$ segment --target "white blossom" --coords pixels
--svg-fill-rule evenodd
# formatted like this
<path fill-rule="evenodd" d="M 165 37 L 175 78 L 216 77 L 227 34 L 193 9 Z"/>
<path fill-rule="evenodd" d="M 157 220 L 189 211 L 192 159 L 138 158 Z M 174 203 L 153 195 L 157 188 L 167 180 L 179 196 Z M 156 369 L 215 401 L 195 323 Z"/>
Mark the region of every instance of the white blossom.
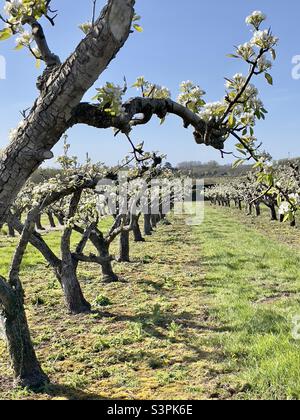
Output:
<path fill-rule="evenodd" d="M 32 41 L 32 34 L 28 31 L 23 31 L 16 39 L 16 44 L 19 45 L 29 45 Z"/>
<path fill-rule="evenodd" d="M 254 26 L 254 28 L 258 29 L 261 23 L 265 20 L 266 20 L 266 15 L 260 11 L 254 11 L 251 15 L 246 18 L 246 24 Z"/>
<path fill-rule="evenodd" d="M 258 67 L 260 72 L 263 72 L 268 70 L 272 68 L 272 62 L 266 59 L 265 56 L 262 56 L 258 61 Z"/>
<path fill-rule="evenodd" d="M 205 104 L 205 102 L 202 97 L 206 94 L 206 92 L 198 86 L 193 83 L 192 81 L 185 81 L 181 83 L 180 88 L 180 93 L 177 100 L 180 104 L 187 107 L 192 111 L 196 113 L 200 111 L 200 110 Z"/>
<path fill-rule="evenodd" d="M 255 31 L 253 36 L 251 40 L 251 44 L 260 48 L 267 49 L 273 48 L 278 42 L 278 38 L 274 37 L 270 32 L 269 30 L 257 30 L 259 31 Z"/>
<path fill-rule="evenodd" d="M 6 1 L 4 6 L 4 10 L 7 15 L 13 15 L 18 13 L 23 7 L 22 0 L 12 0 L 10 1 Z"/>
<path fill-rule="evenodd" d="M 247 42 L 249 43 L 246 43 L 237 47 L 237 54 L 241 56 L 242 58 L 246 60 L 246 61 L 251 59 L 255 54 L 255 52 L 251 43 Z"/>
<path fill-rule="evenodd" d="M 85 22 L 80 25 L 79 26 L 79 27 L 86 35 L 92 28 L 93 27 L 92 22 L 88 21 L 89 22 Z"/>
<path fill-rule="evenodd" d="M 284 215 L 290 212 L 290 204 L 288 202 L 285 202 L 281 203 L 281 204 L 279 208 L 279 213 L 280 215 Z"/>
<path fill-rule="evenodd" d="M 247 112 L 243 113 L 240 117 L 241 122 L 246 126 L 253 126 L 255 123 L 255 116 L 253 111 L 249 112 Z"/>
<path fill-rule="evenodd" d="M 227 106 L 225 102 L 211 102 L 213 103 L 208 103 L 203 106 L 203 108 L 199 114 L 199 115 L 204 121 L 209 122 L 212 118 L 216 118 L 217 119 L 223 116 L 225 109 L 226 111 Z"/>

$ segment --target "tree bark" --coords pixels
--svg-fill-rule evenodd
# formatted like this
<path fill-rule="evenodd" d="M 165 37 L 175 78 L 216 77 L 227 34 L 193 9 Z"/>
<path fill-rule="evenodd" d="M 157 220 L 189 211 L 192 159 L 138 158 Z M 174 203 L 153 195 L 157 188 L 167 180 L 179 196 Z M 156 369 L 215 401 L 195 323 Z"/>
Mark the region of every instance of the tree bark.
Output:
<path fill-rule="evenodd" d="M 157 216 L 155 215 L 151 215 L 151 224 L 153 229 L 156 229 L 157 225 Z"/>
<path fill-rule="evenodd" d="M 49 212 L 47 213 L 51 229 L 52 228 L 56 228 L 56 226 L 53 214 L 52 212 Z"/>
<path fill-rule="evenodd" d="M 133 230 L 134 238 L 135 242 L 145 242 L 145 240 L 142 235 L 139 224 L 139 218 L 136 216 L 132 216 L 133 218 Z"/>
<path fill-rule="evenodd" d="M 77 277 L 77 262 L 73 257 L 71 251 L 71 243 L 72 227 L 66 227 L 61 238 L 61 249 L 62 261 L 60 279 L 67 307 L 71 314 L 85 313 L 91 311 L 91 306 L 84 297 Z M 76 213 L 82 192 L 78 190 L 71 199 L 69 210 L 68 219 L 71 219 Z"/>
<path fill-rule="evenodd" d="M 41 215 L 40 213 L 37 217 L 36 221 L 36 225 L 37 229 L 42 231 L 45 230 L 43 226 L 42 225 L 41 219 Z"/>
<path fill-rule="evenodd" d="M 246 211 L 248 216 L 252 215 L 253 205 L 252 204 L 248 204 L 246 208 Z"/>
<path fill-rule="evenodd" d="M 120 248 L 118 261 L 121 262 L 130 262 L 130 250 L 129 235 L 129 231 L 122 231 L 120 235 Z"/>
<path fill-rule="evenodd" d="M 49 381 L 47 377 L 42 370 L 35 353 L 31 339 L 23 303 L 19 297 L 12 291 L 10 307 L 12 307 L 0 316 L 8 347 L 8 350 L 12 361 L 12 365 L 14 373 L 15 385 L 32 389 L 36 389 L 41 387 Z"/>
<path fill-rule="evenodd" d="M 110 256 L 109 248 L 110 244 L 106 241 L 102 233 L 97 227 L 91 232 L 90 239 L 94 246 L 97 250 L 100 257 L 105 258 Z M 108 283 L 116 282 L 119 280 L 118 276 L 114 273 L 112 265 L 112 261 L 108 260 L 108 261 L 101 263 L 102 278 L 103 282 Z M 83 235 L 83 229 L 78 226 L 75 226 L 75 230 Z"/>
<path fill-rule="evenodd" d="M 70 258 L 64 257 L 62 265 L 62 270 L 60 276 L 60 280 L 64 294 L 66 305 L 70 313 L 75 314 L 86 313 L 91 311 L 91 306 L 84 297 L 78 280 L 75 267 L 74 268 L 75 262 L 70 254 Z"/>
<path fill-rule="evenodd" d="M 5 221 L 10 207 L 17 195 L 31 175 L 42 163 L 45 159 L 49 159 L 53 157 L 51 150 L 60 139 L 64 132 L 68 129 L 73 109 L 77 106 L 88 89 L 92 87 L 98 78 L 125 43 L 130 33 L 134 9 L 135 0 L 109 0 L 93 28 L 63 65 L 52 67 L 49 73 L 39 97 L 28 115 L 23 122 L 9 146 L 3 151 L 0 161 L 0 223 Z"/>
<path fill-rule="evenodd" d="M 258 218 L 261 214 L 260 204 L 256 204 L 255 207 L 256 211 L 256 215 Z"/>
<path fill-rule="evenodd" d="M 13 227 L 9 222 L 8 225 L 8 233 L 9 237 L 15 237 L 16 235 L 15 236 L 15 231 Z"/>
<path fill-rule="evenodd" d="M 147 214 L 145 214 L 144 217 L 144 234 L 147 236 L 151 236 L 152 234 L 151 217 L 151 215 Z"/>
<path fill-rule="evenodd" d="M 272 221 L 276 221 L 278 220 L 276 210 L 276 208 L 274 204 L 273 204 L 269 206 L 271 214 L 271 219 Z"/>
<path fill-rule="evenodd" d="M 29 239 L 34 229 L 35 223 L 34 224 L 35 216 L 30 214 L 23 229 L 19 243 L 13 258 L 9 276 L 9 284 L 0 276 L 0 320 L 8 346 L 8 350 L 10 355 L 14 372 L 15 384 L 22 387 L 37 388 L 45 384 L 49 380 L 43 372 L 36 356 L 31 339 L 24 307 L 24 291 L 19 276 L 21 266 L 24 255 L 28 245 Z"/>
<path fill-rule="evenodd" d="M 96 229 L 91 235 L 90 239 L 98 251 L 100 257 L 106 258 L 110 256 L 109 247 L 109 245 L 105 240 L 101 232 L 99 232 L 96 227 Z M 118 276 L 114 273 L 111 260 L 107 260 L 107 261 L 102 263 L 101 265 L 102 277 L 102 281 L 105 283 L 109 283 L 118 282 L 119 280 Z"/>

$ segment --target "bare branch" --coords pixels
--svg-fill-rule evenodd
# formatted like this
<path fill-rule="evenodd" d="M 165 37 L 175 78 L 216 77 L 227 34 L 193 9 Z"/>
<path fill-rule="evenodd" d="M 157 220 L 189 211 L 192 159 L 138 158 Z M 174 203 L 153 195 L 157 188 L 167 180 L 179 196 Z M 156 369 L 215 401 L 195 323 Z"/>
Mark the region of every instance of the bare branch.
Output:
<path fill-rule="evenodd" d="M 161 119 L 165 118 L 168 113 L 176 115 L 182 119 L 186 129 L 191 125 L 195 130 L 194 135 L 197 143 L 210 145 L 218 149 L 223 149 L 225 140 L 224 137 L 225 132 L 221 130 L 219 132 L 218 127 L 211 127 L 209 139 L 206 135 L 207 131 L 207 124 L 196 114 L 191 111 L 187 108 L 169 99 L 157 99 L 137 97 L 131 99 L 123 105 L 125 110 L 125 115 L 114 117 L 105 112 L 95 105 L 87 103 L 81 103 L 75 108 L 69 121 L 70 127 L 76 124 L 86 124 L 98 128 L 115 128 L 125 133 L 129 133 L 133 126 L 146 124 L 151 120 L 154 115 Z M 135 119 L 134 117 L 140 114 L 144 115 L 142 119 Z"/>

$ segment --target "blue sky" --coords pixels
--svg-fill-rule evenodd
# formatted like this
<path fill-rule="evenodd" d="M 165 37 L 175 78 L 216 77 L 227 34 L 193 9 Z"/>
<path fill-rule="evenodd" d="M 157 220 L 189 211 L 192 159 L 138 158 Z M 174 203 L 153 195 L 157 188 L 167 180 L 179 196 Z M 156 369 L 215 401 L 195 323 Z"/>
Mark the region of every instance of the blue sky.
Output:
<path fill-rule="evenodd" d="M 300 82 L 292 79 L 292 57 L 300 54 L 299 32 L 300 4 L 299 0 L 288 0 L 284 3 L 272 0 L 184 0 L 136 0 L 136 10 L 142 17 L 143 34 L 134 33 L 121 52 L 98 81 L 97 87 L 108 81 L 122 84 L 124 74 L 131 85 L 137 76 L 144 75 L 148 80 L 167 86 L 176 99 L 180 82 L 184 80 L 192 80 L 205 90 L 209 101 L 220 100 L 224 95 L 224 77 L 229 77 L 237 72 L 246 71 L 246 67 L 240 62 L 226 57 L 233 50 L 233 46 L 249 40 L 250 32 L 243 20 L 254 10 L 261 10 L 268 15 L 268 24 L 279 38 L 278 57 L 272 73 L 274 77 L 274 87 L 269 87 L 263 79 L 257 83 L 269 114 L 266 121 L 258 125 L 257 134 L 274 158 L 300 155 L 299 143 Z M 14 127 L 20 119 L 19 111 L 31 106 L 37 94 L 35 81 L 40 71 L 36 69 L 33 58 L 26 52 L 14 52 L 12 40 L 0 43 L 0 55 L 5 57 L 7 64 L 7 80 L 0 80 L 1 100 L 0 148 L 7 144 L 9 129 Z M 170 116 L 162 127 L 156 119 L 148 125 L 135 130 L 133 137 L 136 141 L 145 141 L 147 150 L 159 150 L 168 155 L 168 160 L 175 163 L 185 160 L 196 160 L 205 161 L 213 159 L 226 163 L 230 162 L 230 157 L 222 160 L 218 151 L 194 143 L 191 131 L 183 129 L 181 121 Z M 77 25 L 91 17 L 91 0 L 53 0 L 53 5 L 60 11 L 54 30 L 45 22 L 45 28 L 50 46 L 64 60 L 82 37 Z M 95 160 L 114 164 L 130 150 L 123 137 L 114 138 L 111 130 L 99 130 L 79 125 L 68 132 L 73 153 L 83 157 L 87 151 Z M 86 96 L 87 101 L 95 94 L 92 89 Z M 55 149 L 56 156 L 61 150 L 61 142 Z M 98 0 L 100 10 L 105 0 Z M 228 143 L 227 150 L 232 149 L 232 143 Z M 0 0 L 1 9 L 5 1 Z"/>

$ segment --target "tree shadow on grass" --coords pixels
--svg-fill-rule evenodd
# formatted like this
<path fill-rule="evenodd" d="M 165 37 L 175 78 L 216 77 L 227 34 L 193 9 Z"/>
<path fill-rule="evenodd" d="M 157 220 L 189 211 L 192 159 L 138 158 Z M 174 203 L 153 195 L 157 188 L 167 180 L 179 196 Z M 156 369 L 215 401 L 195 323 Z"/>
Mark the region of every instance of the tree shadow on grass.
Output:
<path fill-rule="evenodd" d="M 64 398 L 68 400 L 107 400 L 110 398 L 103 397 L 100 395 L 86 392 L 80 389 L 78 389 L 65 385 L 53 384 L 49 384 L 41 393 L 53 398 Z"/>
<path fill-rule="evenodd" d="M 142 313 L 137 315 L 117 314 L 110 312 L 103 312 L 99 311 L 98 313 L 99 317 L 113 318 L 114 322 L 128 322 L 141 324 L 145 333 L 150 336 L 160 340 L 167 341 L 174 344 L 184 344 L 186 348 L 192 351 L 196 355 L 189 360 L 193 362 L 204 359 L 218 359 L 220 356 L 216 351 L 214 355 L 191 343 L 191 331 L 193 331 L 192 335 L 195 337 L 207 332 L 222 333 L 230 331 L 231 327 L 218 327 L 209 324 L 207 319 L 195 319 L 196 317 L 192 314 L 187 312 L 183 312 L 179 314 L 175 314 L 167 311 L 161 314 L 161 319 L 153 322 L 153 314 L 149 313 Z M 182 333 L 178 337 L 170 337 L 169 328 L 172 322 L 176 322 L 179 326 L 183 327 Z M 190 330 L 185 333 L 185 329 Z"/>
<path fill-rule="evenodd" d="M 107 400 L 110 398 L 103 397 L 100 395 L 95 394 L 86 392 L 80 389 L 77 389 L 70 386 L 51 383 L 40 389 L 30 392 L 27 397 L 25 394 L 23 398 L 21 395 L 18 399 L 18 389 L 16 389 L 16 395 L 14 399 L 45 400 L 58 398 L 70 400 Z M 5 377 L 0 377 L 0 397 L 1 399 L 1 394 L 9 396 L 14 388 L 13 382 L 11 378 Z"/>

